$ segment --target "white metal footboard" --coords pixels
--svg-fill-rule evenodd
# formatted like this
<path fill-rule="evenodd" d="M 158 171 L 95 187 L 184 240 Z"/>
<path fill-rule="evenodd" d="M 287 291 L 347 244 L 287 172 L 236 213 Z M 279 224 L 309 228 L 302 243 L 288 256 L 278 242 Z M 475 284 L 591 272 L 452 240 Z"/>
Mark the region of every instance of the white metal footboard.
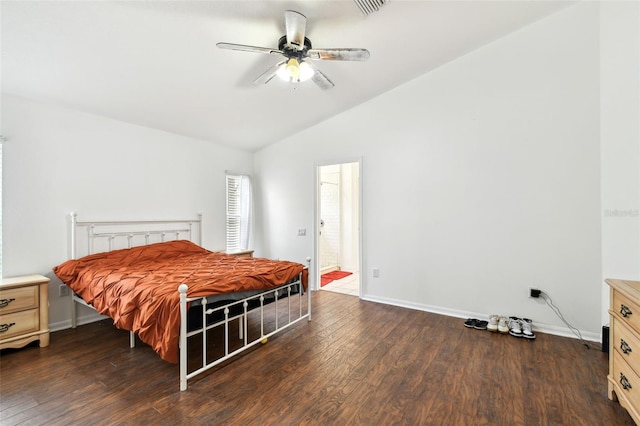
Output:
<path fill-rule="evenodd" d="M 303 290 L 301 273 L 297 280 L 287 284 L 244 299 L 213 308 L 207 308 L 208 302 L 206 297 L 191 298 L 187 297 L 188 286 L 184 284 L 179 286 L 181 319 L 179 348 L 180 352 L 180 391 L 186 390 L 188 380 L 242 352 L 258 344 L 263 343 L 271 336 L 291 326 L 304 319 L 311 321 L 311 289 Z M 217 327 L 224 327 L 224 354 L 212 361 L 208 361 L 208 331 Z M 188 347 L 188 338 L 200 335 L 202 352 L 200 366 L 189 372 L 188 367 L 189 354 Z M 187 330 L 187 318 L 188 304 L 195 301 L 200 301 L 202 308 L 201 326 L 194 330 Z M 260 305 L 251 312 L 259 311 L 260 321 L 260 333 L 258 337 L 249 338 L 248 326 L 249 302 L 258 300 Z M 265 305 L 265 300 L 271 297 L 275 299 L 272 303 L 275 314 L 273 319 L 275 323 L 273 331 L 265 332 L 265 308 L 271 305 Z M 230 334 L 229 327 L 233 321 L 238 321 L 241 343 L 240 348 L 230 349 Z M 279 305 L 278 301 L 283 300 L 286 295 L 286 310 L 284 319 L 280 318 Z M 208 324 L 207 317 L 222 312 L 223 319 Z M 241 314 L 231 314 L 233 307 L 241 307 Z M 292 308 L 292 297 L 298 297 L 297 304 Z M 306 295 L 306 313 L 303 307 L 305 293 Z M 306 262 L 311 262 L 309 257 Z"/>

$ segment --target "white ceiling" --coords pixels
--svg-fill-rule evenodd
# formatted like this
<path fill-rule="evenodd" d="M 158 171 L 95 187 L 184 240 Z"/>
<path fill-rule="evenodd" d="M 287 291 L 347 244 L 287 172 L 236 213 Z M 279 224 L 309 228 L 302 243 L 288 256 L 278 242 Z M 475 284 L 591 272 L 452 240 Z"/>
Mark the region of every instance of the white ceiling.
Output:
<path fill-rule="evenodd" d="M 351 108 L 460 56 L 571 4 L 560 1 L 478 1 L 409 1 L 393 0 L 372 15 L 364 16 L 353 1 L 155 1 L 4 1 L 0 2 L 1 24 L 1 80 L 3 92 L 109 117 L 123 121 L 252 151 L 273 143 Z M 214 45 L 220 41 L 277 48 L 278 38 L 284 34 L 284 9 L 293 9 L 308 16 L 307 35 L 315 48 L 344 47 L 366 48 L 372 53 L 368 62 L 321 61 L 315 63 L 337 86 L 324 92 L 310 81 L 293 85 L 275 79 L 266 85 L 253 86 L 253 80 L 281 57 L 219 49 Z"/>

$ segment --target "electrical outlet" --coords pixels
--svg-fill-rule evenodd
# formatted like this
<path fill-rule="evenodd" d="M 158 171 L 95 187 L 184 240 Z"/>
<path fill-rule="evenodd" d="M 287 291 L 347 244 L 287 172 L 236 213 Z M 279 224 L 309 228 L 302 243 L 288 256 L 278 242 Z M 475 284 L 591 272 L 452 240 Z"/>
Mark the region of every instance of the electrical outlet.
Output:
<path fill-rule="evenodd" d="M 542 291 L 536 288 L 530 287 L 529 286 L 529 290 L 528 297 L 533 298 L 539 298 Z"/>
<path fill-rule="evenodd" d="M 62 283 L 59 287 L 59 297 L 62 297 L 69 296 L 70 292 L 69 291 L 69 287 L 63 284 Z"/>
<path fill-rule="evenodd" d="M 373 268 L 372 271 L 372 275 L 374 278 L 378 278 L 380 273 L 379 268 Z"/>

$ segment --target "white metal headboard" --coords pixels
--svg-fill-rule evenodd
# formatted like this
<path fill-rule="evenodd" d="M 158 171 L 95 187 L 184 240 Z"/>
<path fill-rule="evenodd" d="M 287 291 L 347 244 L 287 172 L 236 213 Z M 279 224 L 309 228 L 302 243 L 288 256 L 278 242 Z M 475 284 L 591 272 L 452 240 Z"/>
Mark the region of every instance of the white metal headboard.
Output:
<path fill-rule="evenodd" d="M 110 251 L 122 248 L 126 248 L 171 240 L 186 239 L 201 246 L 202 240 L 202 214 L 197 214 L 197 219 L 173 220 L 127 221 L 77 221 L 77 212 L 71 212 L 70 217 L 71 222 L 70 233 L 70 258 L 73 259 L 98 252 Z M 79 253 L 79 247 L 86 247 L 86 252 Z M 86 229 L 86 234 L 80 230 Z M 195 224 L 197 230 L 193 229 Z"/>

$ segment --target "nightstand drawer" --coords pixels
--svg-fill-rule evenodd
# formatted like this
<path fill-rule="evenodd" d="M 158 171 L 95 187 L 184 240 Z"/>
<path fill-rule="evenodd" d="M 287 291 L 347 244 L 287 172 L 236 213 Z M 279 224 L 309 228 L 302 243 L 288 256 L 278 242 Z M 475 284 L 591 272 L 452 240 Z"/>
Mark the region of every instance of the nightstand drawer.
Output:
<path fill-rule="evenodd" d="M 29 286 L 4 290 L 0 290 L 0 315 L 3 315 L 18 311 L 35 308 L 39 306 L 38 297 L 39 286 L 35 285 L 33 286 Z"/>
<path fill-rule="evenodd" d="M 32 310 L 27 310 L 4 315 L 0 315 L 0 339 L 4 340 L 15 336 L 37 331 L 39 330 L 39 309 L 30 309 Z"/>

